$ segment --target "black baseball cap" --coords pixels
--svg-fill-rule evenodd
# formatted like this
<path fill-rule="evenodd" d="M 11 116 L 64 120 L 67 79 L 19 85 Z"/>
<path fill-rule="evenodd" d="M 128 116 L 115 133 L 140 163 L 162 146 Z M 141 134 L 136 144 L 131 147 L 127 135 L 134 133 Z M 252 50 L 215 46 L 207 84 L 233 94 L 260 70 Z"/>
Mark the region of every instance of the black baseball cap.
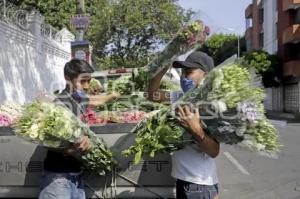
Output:
<path fill-rule="evenodd" d="M 199 51 L 195 51 L 188 56 L 185 61 L 177 61 L 173 62 L 173 66 L 174 68 L 191 69 L 198 69 L 198 68 L 205 72 L 207 72 L 211 71 L 214 67 L 214 62 L 212 58 L 210 56 L 203 52 Z"/>

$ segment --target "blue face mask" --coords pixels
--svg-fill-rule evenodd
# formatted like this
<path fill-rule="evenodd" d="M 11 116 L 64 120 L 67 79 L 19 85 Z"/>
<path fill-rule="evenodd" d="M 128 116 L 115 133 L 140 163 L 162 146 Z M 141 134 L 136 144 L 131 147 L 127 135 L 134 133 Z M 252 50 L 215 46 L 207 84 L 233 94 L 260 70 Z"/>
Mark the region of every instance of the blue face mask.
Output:
<path fill-rule="evenodd" d="M 180 81 L 181 85 L 181 87 L 184 93 L 185 93 L 189 90 L 195 87 L 195 82 L 192 80 L 187 78 L 181 77 Z"/>
<path fill-rule="evenodd" d="M 81 102 L 82 100 L 83 99 L 87 97 L 85 92 L 80 90 L 75 90 L 72 94 L 72 96 L 76 101 Z"/>

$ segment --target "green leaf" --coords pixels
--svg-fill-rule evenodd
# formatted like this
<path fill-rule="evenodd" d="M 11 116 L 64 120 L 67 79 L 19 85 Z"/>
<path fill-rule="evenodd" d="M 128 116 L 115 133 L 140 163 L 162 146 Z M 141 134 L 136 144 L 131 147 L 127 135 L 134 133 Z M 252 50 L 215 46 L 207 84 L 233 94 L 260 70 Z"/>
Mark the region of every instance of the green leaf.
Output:
<path fill-rule="evenodd" d="M 134 164 L 137 164 L 141 161 L 142 157 L 142 150 L 138 151 L 135 155 L 134 160 Z"/>

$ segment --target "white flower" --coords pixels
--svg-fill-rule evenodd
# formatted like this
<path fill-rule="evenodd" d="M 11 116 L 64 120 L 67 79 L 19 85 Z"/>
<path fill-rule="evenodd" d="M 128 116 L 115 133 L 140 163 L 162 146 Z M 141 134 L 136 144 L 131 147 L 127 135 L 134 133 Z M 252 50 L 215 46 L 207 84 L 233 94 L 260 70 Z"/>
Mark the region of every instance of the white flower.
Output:
<path fill-rule="evenodd" d="M 38 131 L 39 130 L 39 126 L 37 124 L 33 124 L 30 129 L 30 131 Z"/>
<path fill-rule="evenodd" d="M 222 70 L 215 70 L 215 77 L 213 83 L 213 89 L 218 89 L 221 85 L 222 81 L 224 78 L 224 76 Z"/>
<path fill-rule="evenodd" d="M 79 138 L 81 134 L 81 128 L 77 128 L 73 133 L 73 134 L 75 138 Z"/>
<path fill-rule="evenodd" d="M 29 137 L 32 139 L 36 139 L 38 137 L 38 133 L 36 132 L 30 132 Z"/>
<path fill-rule="evenodd" d="M 241 127 L 237 129 L 236 134 L 236 135 L 241 136 L 243 136 L 246 131 L 246 127 Z"/>
<path fill-rule="evenodd" d="M 41 133 L 39 136 L 39 139 L 42 141 L 44 141 L 45 137 L 45 135 Z"/>
<path fill-rule="evenodd" d="M 31 139 L 35 139 L 40 135 L 38 134 L 39 126 L 37 124 L 33 124 L 29 130 L 29 136 Z"/>
<path fill-rule="evenodd" d="M 227 110 L 227 106 L 226 106 L 225 102 L 224 102 L 220 100 L 215 100 L 211 102 L 213 107 L 220 113 L 222 113 L 226 111 Z"/>
<path fill-rule="evenodd" d="M 256 147 L 258 151 L 264 151 L 265 149 L 265 145 L 259 143 L 255 145 L 257 146 Z"/>

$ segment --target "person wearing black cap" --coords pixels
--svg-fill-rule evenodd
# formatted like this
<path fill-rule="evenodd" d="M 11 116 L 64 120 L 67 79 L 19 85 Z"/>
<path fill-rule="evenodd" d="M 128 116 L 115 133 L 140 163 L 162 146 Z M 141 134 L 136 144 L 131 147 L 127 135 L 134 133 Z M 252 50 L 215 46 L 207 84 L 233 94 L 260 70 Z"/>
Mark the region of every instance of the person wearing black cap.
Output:
<path fill-rule="evenodd" d="M 176 180 L 176 198 L 181 199 L 218 199 L 218 181 L 215 162 L 214 158 L 218 156 L 220 148 L 220 144 L 214 139 L 208 136 L 202 127 L 198 109 L 191 110 L 191 108 L 187 106 L 183 106 L 179 108 L 178 114 L 181 123 L 194 138 L 197 142 L 197 144 L 190 145 L 182 149 L 175 152 L 172 156 L 172 175 Z M 172 66 L 175 68 L 181 68 L 182 72 L 180 81 L 183 92 L 186 92 L 190 89 L 199 85 L 207 73 L 214 68 L 213 58 L 202 52 L 197 51 L 190 54 L 185 61 L 175 61 Z M 171 66 L 167 66 L 154 77 L 150 82 L 148 89 L 148 97 L 150 100 L 158 102 L 175 101 L 173 93 L 159 90 L 160 82 L 162 78 Z"/>

